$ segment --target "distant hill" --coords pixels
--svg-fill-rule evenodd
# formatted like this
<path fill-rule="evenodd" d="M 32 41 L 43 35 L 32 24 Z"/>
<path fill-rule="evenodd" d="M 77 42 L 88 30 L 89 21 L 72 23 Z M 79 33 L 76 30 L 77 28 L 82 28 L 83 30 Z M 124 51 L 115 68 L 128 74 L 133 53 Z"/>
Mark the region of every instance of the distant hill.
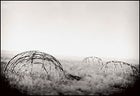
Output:
<path fill-rule="evenodd" d="M 17 54 L 19 53 L 14 51 L 1 50 L 1 56 L 12 57 Z"/>
<path fill-rule="evenodd" d="M 100 58 L 105 62 L 112 60 L 121 61 L 122 61 L 133 64 L 139 64 L 139 60 L 124 58 L 118 58 L 104 57 L 98 57 Z M 58 59 L 59 60 L 66 60 L 71 61 L 72 60 L 77 61 L 81 61 L 88 56 L 83 57 L 85 56 L 62 56 L 48 53 L 46 53 L 52 55 Z M 10 58 L 14 56 L 19 53 L 20 53 L 22 52 L 15 51 L 1 50 L 1 58 L 3 56 L 10 57 Z"/>

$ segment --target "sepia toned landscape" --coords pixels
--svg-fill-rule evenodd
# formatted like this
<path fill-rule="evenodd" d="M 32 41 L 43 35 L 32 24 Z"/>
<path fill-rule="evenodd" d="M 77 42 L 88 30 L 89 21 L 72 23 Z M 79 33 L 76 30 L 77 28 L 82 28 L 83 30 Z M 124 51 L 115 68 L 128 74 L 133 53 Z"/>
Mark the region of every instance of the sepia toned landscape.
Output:
<path fill-rule="evenodd" d="M 27 96 L 32 95 L 36 96 L 47 95 L 82 95 L 105 96 L 140 96 L 139 87 L 139 81 L 140 77 L 139 70 L 139 10 L 139 1 L 67 1 L 1 1 L 1 70 L 0 87 L 1 89 L 0 96 Z"/>

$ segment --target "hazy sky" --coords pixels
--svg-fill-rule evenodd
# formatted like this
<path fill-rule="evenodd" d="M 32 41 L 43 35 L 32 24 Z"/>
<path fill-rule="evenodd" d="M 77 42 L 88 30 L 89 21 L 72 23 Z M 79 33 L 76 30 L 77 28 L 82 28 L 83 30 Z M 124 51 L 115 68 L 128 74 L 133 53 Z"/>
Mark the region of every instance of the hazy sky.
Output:
<path fill-rule="evenodd" d="M 114 57 L 125 58 L 138 59 L 139 57 L 139 15 L 139 6 L 138 1 L 119 1 L 121 2 L 109 1 L 67 1 L 63 2 L 61 1 L 55 2 L 57 1 L 1 1 L 1 29 L 2 27 L 1 34 L 1 44 L 2 49 L 7 50 L 14 50 L 22 52 L 28 50 L 38 50 L 43 51 L 50 54 L 62 55 L 75 56 L 89 56 Z"/>

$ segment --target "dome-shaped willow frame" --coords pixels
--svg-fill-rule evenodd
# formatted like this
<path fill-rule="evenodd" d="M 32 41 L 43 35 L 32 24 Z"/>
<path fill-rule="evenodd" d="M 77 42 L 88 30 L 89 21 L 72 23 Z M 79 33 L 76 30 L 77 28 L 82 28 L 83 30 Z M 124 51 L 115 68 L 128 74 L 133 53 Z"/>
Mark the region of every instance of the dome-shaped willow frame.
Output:
<path fill-rule="evenodd" d="M 78 76 L 75 76 L 66 72 L 67 71 L 63 70 L 63 68 L 61 64 L 56 58 L 51 55 L 47 54 L 43 52 L 37 51 L 33 50 L 35 51 L 27 51 L 20 53 L 15 56 L 9 61 L 5 67 L 4 72 L 5 73 L 11 72 L 14 73 L 21 75 L 20 73 L 22 68 L 28 64 L 29 66 L 33 66 L 31 68 L 34 66 L 32 65 L 39 65 L 43 66 L 41 68 L 48 74 L 46 75 L 51 75 L 55 77 L 57 76 L 57 78 L 66 77 L 66 78 L 74 80 L 75 79 L 77 80 L 82 79 Z M 19 65 L 21 64 L 20 68 L 19 68 L 18 68 L 18 64 Z M 15 70 L 17 69 L 19 69 L 20 70 Z"/>
<path fill-rule="evenodd" d="M 130 68 L 133 74 L 133 76 L 138 76 L 139 75 L 139 71 L 136 67 L 131 64 L 121 61 L 115 61 L 111 60 L 113 61 L 109 61 L 105 63 L 103 67 L 106 68 L 108 68 L 108 65 L 113 65 L 114 67 L 113 71 L 114 70 L 118 69 L 117 68 L 117 66 L 120 66 L 123 70 L 123 67 L 124 65 Z M 124 71 L 123 73 L 125 73 Z"/>
<path fill-rule="evenodd" d="M 53 66 L 55 70 L 61 74 L 64 74 L 64 71 L 60 62 L 54 57 L 50 55 L 43 52 L 35 51 L 27 51 L 25 52 L 20 53 L 15 56 L 9 61 L 5 67 L 4 71 L 5 73 L 11 71 L 9 72 L 19 73 L 20 70 L 21 69 L 26 65 L 28 64 L 29 66 L 33 66 L 35 64 L 41 65 L 43 69 L 44 69 L 47 74 L 49 73 L 47 72 L 51 70 L 51 67 L 50 70 L 47 70 L 45 66 L 53 67 L 51 66 Z M 19 64 L 23 64 L 22 65 L 19 69 L 19 70 L 15 70 L 16 68 L 16 66 L 17 68 Z M 58 73 L 53 73 L 56 74 Z"/>
<path fill-rule="evenodd" d="M 84 63 L 91 64 L 92 63 L 93 65 L 96 60 L 98 62 L 96 63 L 103 65 L 103 62 L 101 58 L 97 57 L 93 56 L 95 57 L 92 56 L 90 57 L 88 57 L 84 58 L 82 62 Z"/>

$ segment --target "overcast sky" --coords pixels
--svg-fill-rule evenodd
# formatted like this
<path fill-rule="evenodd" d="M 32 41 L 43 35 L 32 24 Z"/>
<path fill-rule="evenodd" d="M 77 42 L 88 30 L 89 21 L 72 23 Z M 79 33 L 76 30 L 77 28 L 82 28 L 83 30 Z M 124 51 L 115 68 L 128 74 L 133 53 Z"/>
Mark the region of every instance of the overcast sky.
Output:
<path fill-rule="evenodd" d="M 34 50 L 38 50 L 43 51 L 50 54 L 62 55 L 73 56 L 89 56 L 110 57 L 128 58 L 135 59 L 139 58 L 139 16 L 139 6 L 138 1 L 123 1 L 119 2 L 111 1 L 74 1 L 64 1 L 66 2 L 58 1 L 59 2 L 53 1 L 1 1 L 1 7 L 2 5 L 1 12 L 1 44 L 2 49 L 7 50 L 13 50 L 23 52 L 21 51 Z"/>

